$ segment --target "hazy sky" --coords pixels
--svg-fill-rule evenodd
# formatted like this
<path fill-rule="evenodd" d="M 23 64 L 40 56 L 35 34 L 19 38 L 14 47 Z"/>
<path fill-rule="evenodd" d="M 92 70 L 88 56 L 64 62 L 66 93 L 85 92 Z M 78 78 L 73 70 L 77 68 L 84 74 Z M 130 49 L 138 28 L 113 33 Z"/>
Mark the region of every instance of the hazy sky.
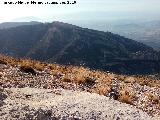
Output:
<path fill-rule="evenodd" d="M 100 19 L 105 20 L 110 19 L 108 20 L 117 19 L 160 19 L 160 0 L 76 0 L 78 4 L 72 5 L 4 5 L 3 2 L 6 1 L 17 1 L 15 0 L 0 0 L 0 22 L 8 21 L 17 20 L 20 18 L 29 17 L 27 18 L 39 19 L 43 21 L 50 21 L 59 20 L 64 21 L 68 19 L 71 20 L 86 20 L 91 19 L 91 20 L 95 19 L 102 20 Z M 62 1 L 60 0 L 34 0 L 37 1 L 43 1 L 41 2 L 50 1 Z M 24 2 L 27 1 L 32 1 L 30 0 L 20 0 Z"/>

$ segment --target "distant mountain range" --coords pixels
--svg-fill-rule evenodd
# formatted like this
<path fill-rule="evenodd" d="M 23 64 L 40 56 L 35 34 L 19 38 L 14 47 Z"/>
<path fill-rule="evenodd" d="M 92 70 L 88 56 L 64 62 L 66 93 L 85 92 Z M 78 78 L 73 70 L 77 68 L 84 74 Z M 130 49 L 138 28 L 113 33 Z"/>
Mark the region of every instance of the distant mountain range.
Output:
<path fill-rule="evenodd" d="M 88 29 L 65 23 L 59 22 L 55 22 L 51 23 L 28 25 L 22 25 L 22 26 L 5 29 L 0 30 L 0 53 L 18 57 L 25 57 L 39 60 L 47 62 L 56 62 L 62 64 L 83 65 L 95 69 L 101 69 L 106 71 L 110 71 L 119 73 L 130 74 L 143 74 L 156 73 L 160 71 L 159 53 L 155 51 L 150 47 L 148 46 L 130 39 L 125 38 L 116 34 L 109 32 L 105 32 Z"/>
<path fill-rule="evenodd" d="M 109 29 L 109 27 L 107 28 L 108 30 L 121 35 L 131 39 L 133 39 L 137 41 L 141 42 L 152 47 L 156 50 L 160 51 L 160 21 L 152 21 L 148 22 L 132 23 L 126 23 L 128 24 L 122 23 L 124 24 L 111 25 Z"/>
<path fill-rule="evenodd" d="M 126 20 L 115 20 L 111 21 L 101 20 L 92 20 L 91 22 L 81 21 L 83 20 L 76 21 L 72 21 L 72 23 L 76 24 L 76 25 L 93 29 L 98 30 L 105 31 L 109 31 L 131 39 L 135 40 L 139 42 L 141 42 L 149 46 L 150 46 L 156 50 L 160 51 L 160 20 L 147 21 L 143 20 L 132 20 L 128 19 Z"/>
<path fill-rule="evenodd" d="M 15 27 L 26 25 L 32 25 L 39 24 L 41 23 L 36 21 L 32 21 L 30 22 L 8 22 L 0 23 L 0 29 L 3 29 Z"/>
<path fill-rule="evenodd" d="M 77 25 L 94 29 L 102 31 L 109 31 L 126 37 L 137 41 L 145 44 L 153 48 L 158 51 L 160 51 L 160 21 L 152 21 L 146 22 L 142 21 L 138 22 L 134 21 L 127 20 L 129 21 L 123 20 L 125 21 L 120 20 L 122 21 L 111 21 L 113 22 L 99 21 L 95 22 L 87 23 L 83 21 L 70 21 L 73 23 Z M 41 24 L 41 22 L 33 21 L 29 22 L 5 22 L 0 24 L 0 29 L 15 27 L 21 26 L 24 25 L 28 25 Z M 31 18 L 26 19 L 22 18 L 23 19 L 19 19 L 23 21 L 26 20 L 31 20 Z"/>

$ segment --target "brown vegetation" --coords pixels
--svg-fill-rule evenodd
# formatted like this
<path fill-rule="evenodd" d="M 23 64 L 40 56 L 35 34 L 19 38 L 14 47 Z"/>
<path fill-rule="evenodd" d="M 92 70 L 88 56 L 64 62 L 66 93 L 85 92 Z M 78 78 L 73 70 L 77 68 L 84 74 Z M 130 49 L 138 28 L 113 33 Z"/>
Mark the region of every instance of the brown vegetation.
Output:
<path fill-rule="evenodd" d="M 150 101 L 155 104 L 159 104 L 160 102 L 160 98 L 157 96 L 151 93 L 150 93 L 147 95 L 149 100 Z"/>
<path fill-rule="evenodd" d="M 22 87 L 29 86 L 33 87 L 51 89 L 55 88 L 60 87 L 68 89 L 74 89 L 83 90 L 91 92 L 100 94 L 101 95 L 109 96 L 111 92 L 114 92 L 112 87 L 116 87 L 114 90 L 116 90 L 117 100 L 128 104 L 135 105 L 135 102 L 139 100 L 137 98 L 140 93 L 141 95 L 142 96 L 147 96 L 148 100 L 147 102 L 148 102 L 146 106 L 150 103 L 152 103 L 157 106 L 159 105 L 160 107 L 159 94 L 158 96 L 154 94 L 149 94 L 145 95 L 144 91 L 139 91 L 144 89 L 145 91 L 149 87 L 153 87 L 159 90 L 160 86 L 160 80 L 158 80 L 152 79 L 147 76 L 131 76 L 114 74 L 112 73 L 95 70 L 91 70 L 88 68 L 81 67 L 75 66 L 69 65 L 71 66 L 67 66 L 56 64 L 49 64 L 29 59 L 16 59 L 11 57 L 0 55 L 0 64 L 6 64 L 10 66 L 15 66 L 12 68 L 16 68 L 22 71 L 27 73 L 31 73 L 31 78 L 31 79 L 26 79 L 21 80 L 16 78 L 12 79 L 12 75 L 8 76 L 6 76 L 2 74 L 0 74 L 0 85 L 11 86 Z M 36 73 L 41 73 L 42 77 L 39 78 L 42 78 L 46 72 L 47 73 L 47 77 L 51 77 L 43 80 L 38 78 L 34 79 L 32 79 L 33 78 L 37 76 Z M 8 79 L 2 79 L 6 77 L 8 77 Z M 147 87 L 146 89 L 145 86 L 147 86 Z M 113 85 L 116 84 L 116 86 Z M 143 100 L 142 103 L 143 105 Z M 138 107 L 141 108 L 143 107 Z M 157 110 L 156 108 L 155 111 Z"/>
<path fill-rule="evenodd" d="M 35 70 L 33 68 L 29 66 L 21 66 L 20 69 L 22 72 L 30 73 L 34 75 L 36 74 Z"/>
<path fill-rule="evenodd" d="M 135 93 L 133 91 L 126 89 L 124 89 L 120 91 L 119 97 L 119 101 L 129 104 L 133 105 L 134 104 L 133 101 L 135 97 Z"/>
<path fill-rule="evenodd" d="M 94 91 L 93 89 L 92 91 L 101 95 L 107 96 L 110 92 L 111 91 L 111 87 L 109 86 L 101 86 L 97 87 Z"/>

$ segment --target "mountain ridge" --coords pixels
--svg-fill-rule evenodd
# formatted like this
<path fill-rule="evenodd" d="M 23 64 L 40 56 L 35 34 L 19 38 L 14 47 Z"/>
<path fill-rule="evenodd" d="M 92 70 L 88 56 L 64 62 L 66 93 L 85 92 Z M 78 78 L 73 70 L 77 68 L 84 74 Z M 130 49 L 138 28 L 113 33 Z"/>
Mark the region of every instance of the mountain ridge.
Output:
<path fill-rule="evenodd" d="M 108 32 L 98 31 L 80 27 L 73 25 L 56 21 L 52 23 L 44 23 L 35 25 L 19 26 L 19 27 L 2 30 L 0 30 L 0 42 L 3 43 L 0 47 L 0 52 L 9 55 L 19 57 L 26 57 L 38 60 L 50 62 L 52 63 L 55 62 L 62 64 L 84 65 L 91 68 L 96 69 L 100 69 L 107 70 L 115 72 L 131 74 L 159 72 L 159 62 L 158 53 L 148 46 L 130 39 Z M 134 61 L 133 64 L 131 61 Z M 148 70 L 145 69 L 148 67 Z"/>
<path fill-rule="evenodd" d="M 16 27 L 27 25 L 30 25 L 41 24 L 41 22 L 33 21 L 29 21 L 31 22 L 6 22 L 0 23 L 0 29 L 4 29 Z"/>

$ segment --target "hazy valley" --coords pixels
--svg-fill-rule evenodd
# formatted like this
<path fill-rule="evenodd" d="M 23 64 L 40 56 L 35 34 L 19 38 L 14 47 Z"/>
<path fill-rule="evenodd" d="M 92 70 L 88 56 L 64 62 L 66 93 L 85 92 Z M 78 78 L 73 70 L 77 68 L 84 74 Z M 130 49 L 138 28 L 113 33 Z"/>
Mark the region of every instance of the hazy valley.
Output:
<path fill-rule="evenodd" d="M 160 49 L 160 21 L 158 20 L 134 20 L 126 19 L 128 20 L 123 19 L 125 20 L 116 20 L 110 21 L 100 20 L 94 21 L 90 23 L 87 23 L 83 21 L 73 21 L 74 24 L 84 27 L 86 27 L 98 30 L 105 31 L 109 31 L 126 37 L 143 43 L 154 48 L 154 49 L 159 51 Z"/>

